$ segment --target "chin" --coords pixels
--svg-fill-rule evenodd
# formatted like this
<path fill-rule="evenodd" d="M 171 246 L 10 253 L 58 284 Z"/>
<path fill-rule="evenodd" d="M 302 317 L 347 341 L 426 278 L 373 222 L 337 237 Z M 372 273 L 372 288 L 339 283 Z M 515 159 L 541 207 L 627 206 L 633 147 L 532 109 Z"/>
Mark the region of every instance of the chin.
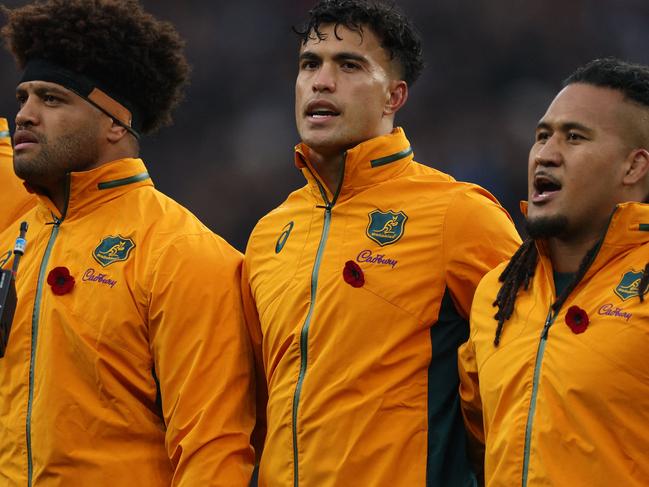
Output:
<path fill-rule="evenodd" d="M 549 215 L 536 215 L 527 213 L 529 214 L 525 220 L 525 229 L 529 236 L 534 239 L 558 237 L 565 233 L 569 226 L 569 221 L 567 216 L 559 214 Z"/>

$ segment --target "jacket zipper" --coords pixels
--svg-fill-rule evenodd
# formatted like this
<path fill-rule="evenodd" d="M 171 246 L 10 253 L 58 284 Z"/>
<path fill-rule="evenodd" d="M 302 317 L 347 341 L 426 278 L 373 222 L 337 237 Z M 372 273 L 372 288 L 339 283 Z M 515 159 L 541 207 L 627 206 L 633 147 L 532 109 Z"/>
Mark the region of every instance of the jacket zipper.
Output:
<path fill-rule="evenodd" d="M 544 352 L 546 346 L 549 329 L 555 321 L 558 311 L 554 313 L 551 307 L 544 325 L 541 335 L 537 353 L 533 378 L 532 393 L 526 426 L 525 437 L 522 482 L 522 487 L 527 487 L 530 450 L 532 429 L 535 413 L 540 373 Z"/>
<path fill-rule="evenodd" d="M 57 218 L 54 223 L 47 247 L 41 263 L 37 284 L 37 287 L 32 317 L 31 349 L 29 373 L 29 392 L 26 421 L 26 435 L 28 466 L 28 487 L 32 487 L 33 466 L 31 434 L 31 420 L 34 390 L 34 377 L 35 361 L 39 324 L 40 306 L 46 269 L 48 264 L 51 251 L 58 234 L 61 221 Z"/>
<path fill-rule="evenodd" d="M 553 313 L 553 305 L 551 305 L 541 335 L 538 348 L 533 378 L 532 393 L 526 426 L 524 449 L 522 480 L 522 487 L 527 487 L 531 445 L 531 437 L 536 405 L 540 375 L 540 370 L 547 341 L 549 328 L 551 327 L 559 313 L 561 309 L 556 309 Z M 596 245 L 596 251 L 590 264 L 591 266 L 600 250 L 613 218 L 619 206 L 616 206 L 611 215 L 607 224 L 607 228 L 602 237 Z M 565 303 L 567 298 L 561 302 L 561 308 Z M 576 291 L 573 288 L 572 292 Z"/>
<path fill-rule="evenodd" d="M 31 421 L 34 391 L 34 379 L 35 363 L 38 335 L 40 312 L 40 307 L 42 296 L 45 274 L 53 246 L 57 238 L 61 224 L 65 218 L 69 201 L 70 187 L 70 172 L 65 177 L 64 200 L 64 206 L 61 218 L 54 216 L 53 227 L 42 259 L 37 282 L 37 286 L 32 317 L 31 345 L 29 375 L 29 385 L 28 400 L 26 420 L 26 438 L 28 469 L 28 487 L 32 487 L 33 481 L 33 459 L 31 429 Z"/>
<path fill-rule="evenodd" d="M 298 478 L 299 470 L 297 440 L 297 417 L 302 387 L 306 373 L 308 361 L 308 342 L 309 332 L 313 311 L 315 306 L 319 271 L 328 236 L 331 220 L 332 209 L 337 199 L 341 189 L 345 170 L 346 152 L 344 152 L 343 157 L 340 179 L 337 190 L 333 197 L 332 201 L 329 201 L 326 192 L 317 178 L 312 172 L 312 174 L 318 186 L 325 203 L 324 208 L 325 210 L 323 228 L 312 271 L 311 280 L 311 298 L 309 308 L 303 325 L 300 334 L 300 369 L 293 398 L 292 415 L 293 462 L 294 468 L 294 487 L 299 487 L 299 482 Z"/>

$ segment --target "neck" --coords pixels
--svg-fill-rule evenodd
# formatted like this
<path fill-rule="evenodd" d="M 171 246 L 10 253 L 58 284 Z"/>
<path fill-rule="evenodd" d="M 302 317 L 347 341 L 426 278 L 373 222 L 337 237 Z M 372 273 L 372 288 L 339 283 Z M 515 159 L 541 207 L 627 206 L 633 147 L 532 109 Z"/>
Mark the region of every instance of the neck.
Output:
<path fill-rule="evenodd" d="M 601 235 L 588 238 L 584 238 L 577 241 L 567 241 L 556 238 L 549 238 L 548 243 L 553 270 L 562 273 L 573 273 L 577 272 L 582 261 L 587 252 L 597 243 Z"/>
<path fill-rule="evenodd" d="M 332 194 L 335 194 L 341 182 L 343 176 L 342 172 L 343 168 L 344 154 L 336 154 L 329 156 L 325 156 L 312 151 L 311 150 L 309 159 L 320 178 Z"/>

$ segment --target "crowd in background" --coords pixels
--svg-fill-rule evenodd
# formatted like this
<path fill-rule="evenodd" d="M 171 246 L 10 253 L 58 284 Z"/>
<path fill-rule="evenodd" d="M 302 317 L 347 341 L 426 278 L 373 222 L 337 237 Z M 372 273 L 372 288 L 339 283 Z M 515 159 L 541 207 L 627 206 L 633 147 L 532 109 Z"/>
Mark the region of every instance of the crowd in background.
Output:
<path fill-rule="evenodd" d="M 527 157 L 536 124 L 564 78 L 579 65 L 597 57 L 613 56 L 649 65 L 649 3 L 645 0 L 547 0 L 543 2 L 511 2 L 503 0 L 398 0 L 398 4 L 413 18 L 423 38 L 426 70 L 410 92 L 410 99 L 397 118 L 397 124 L 405 127 L 417 161 L 434 166 L 461 180 L 476 182 L 495 194 L 519 224 L 518 201 L 526 198 Z M 142 154 L 158 188 L 192 210 L 202 221 L 242 251 L 256 221 L 281 202 L 290 191 L 304 184 L 301 174 L 294 168 L 292 148 L 299 141 L 294 122 L 293 93 L 297 64 L 298 41 L 291 29 L 314 2 L 307 0 L 184 0 L 143 0 L 146 9 L 158 16 L 173 22 L 187 41 L 187 54 L 193 66 L 192 80 L 183 103 L 175 113 L 175 124 L 142 141 Z M 17 106 L 13 94 L 19 75 L 7 52 L 0 52 L 0 115 L 8 118 L 12 127 Z M 11 7 L 27 3 L 15 0 L 2 2 Z"/>

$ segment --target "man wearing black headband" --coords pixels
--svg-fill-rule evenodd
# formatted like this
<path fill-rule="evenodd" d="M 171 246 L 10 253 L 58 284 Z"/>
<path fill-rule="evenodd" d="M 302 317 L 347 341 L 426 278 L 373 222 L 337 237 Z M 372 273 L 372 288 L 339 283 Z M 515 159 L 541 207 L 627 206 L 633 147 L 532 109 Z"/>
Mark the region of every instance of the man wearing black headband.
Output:
<path fill-rule="evenodd" d="M 249 439 L 254 414 L 251 393 L 252 360 L 240 309 L 239 273 L 241 256 L 178 204 L 155 190 L 143 161 L 138 158 L 138 137 L 166 124 L 187 80 L 188 67 L 182 51 L 183 43 L 174 28 L 144 12 L 135 0 L 50 0 L 6 11 L 8 22 L 1 32 L 24 74 L 18 86 L 14 170 L 38 196 L 38 205 L 27 214 L 27 248 L 16 275 L 17 306 L 10 332 L 6 322 L 0 338 L 9 336 L 0 363 L 0 485 L 123 487 L 247 485 L 252 469 L 253 453 Z M 17 227 L 0 233 L 0 267 L 10 270 Z"/>

